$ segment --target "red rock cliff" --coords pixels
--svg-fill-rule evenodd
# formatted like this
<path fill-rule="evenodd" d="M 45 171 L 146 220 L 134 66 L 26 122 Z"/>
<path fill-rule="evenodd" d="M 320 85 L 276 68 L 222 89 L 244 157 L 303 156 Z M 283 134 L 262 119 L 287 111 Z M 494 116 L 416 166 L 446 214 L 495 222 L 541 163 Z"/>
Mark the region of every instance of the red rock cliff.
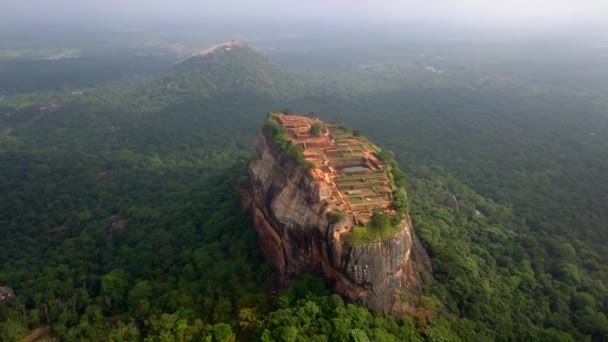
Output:
<path fill-rule="evenodd" d="M 421 292 L 420 272 L 430 271 L 430 262 L 415 234 L 409 215 L 400 224 L 401 229 L 399 233 L 381 242 L 351 246 L 346 242 L 345 235 L 353 225 L 351 218 L 332 224 L 327 217 L 327 212 L 333 208 L 326 201 L 320 200 L 308 171 L 296 160 L 290 157 L 268 136 L 260 133 L 256 142 L 257 157 L 250 166 L 248 197 L 263 252 L 268 262 L 276 267 L 278 280 L 282 287 L 288 286 L 295 277 L 305 274 L 320 274 L 333 284 L 335 291 L 341 295 L 368 308 L 398 315 L 404 314 Z M 411 294 L 409 303 L 402 302 L 400 295 L 405 292 Z"/>

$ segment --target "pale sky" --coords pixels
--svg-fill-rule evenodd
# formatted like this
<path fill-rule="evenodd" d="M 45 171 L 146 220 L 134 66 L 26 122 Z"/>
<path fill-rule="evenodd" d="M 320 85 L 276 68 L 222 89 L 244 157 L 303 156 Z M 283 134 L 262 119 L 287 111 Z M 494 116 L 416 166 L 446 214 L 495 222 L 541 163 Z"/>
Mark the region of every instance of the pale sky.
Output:
<path fill-rule="evenodd" d="M 171 19 L 238 18 L 249 17 L 253 18 L 316 19 L 399 21 L 481 25 L 505 26 L 525 24 L 547 26 L 587 22 L 608 22 L 608 0 L 397 0 L 217 0 L 213 1 L 205 0 L 0 0 L 0 18 L 7 18 L 16 21 L 28 21 L 42 18 L 48 20 L 57 19 L 62 20 L 72 18 L 98 20 L 110 20 L 116 18 L 139 20 Z"/>

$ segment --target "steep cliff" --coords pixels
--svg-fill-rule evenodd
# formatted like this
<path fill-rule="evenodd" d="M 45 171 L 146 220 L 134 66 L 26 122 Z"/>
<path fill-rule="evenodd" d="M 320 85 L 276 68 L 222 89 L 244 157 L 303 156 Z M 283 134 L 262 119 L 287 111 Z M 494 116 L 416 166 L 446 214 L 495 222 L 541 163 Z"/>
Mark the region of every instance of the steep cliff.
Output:
<path fill-rule="evenodd" d="M 246 201 L 251 208 L 263 252 L 267 260 L 276 267 L 279 284 L 286 287 L 294 277 L 310 273 L 322 275 L 333 284 L 336 292 L 369 308 L 395 314 L 402 314 L 407 311 L 409 305 L 415 304 L 421 291 L 420 273 L 430 271 L 430 263 L 416 236 L 407 212 L 402 215 L 403 219 L 397 223 L 397 231 L 387 238 L 367 243 L 349 244 L 348 235 L 356 225 L 354 216 L 346 215 L 339 220 L 333 219 L 329 213 L 337 209 L 337 204 L 328 199 L 322 199 L 319 195 L 319 184 L 311 175 L 312 171 L 297 158 L 286 152 L 284 147 L 277 143 L 275 138 L 267 129 L 258 135 L 256 143 L 257 156 L 251 164 Z M 409 303 L 402 301 L 403 292 L 411 293 Z"/>

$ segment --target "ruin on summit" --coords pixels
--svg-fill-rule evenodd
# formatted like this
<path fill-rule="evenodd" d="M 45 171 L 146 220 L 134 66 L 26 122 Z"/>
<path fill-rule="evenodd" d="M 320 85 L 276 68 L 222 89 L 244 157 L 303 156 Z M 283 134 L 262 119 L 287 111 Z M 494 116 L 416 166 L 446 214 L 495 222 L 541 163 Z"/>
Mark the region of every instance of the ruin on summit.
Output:
<path fill-rule="evenodd" d="M 396 213 L 391 208 L 393 194 L 388 174 L 385 165 L 370 144 L 362 138 L 354 136 L 341 126 L 324 122 L 319 119 L 292 115 L 278 114 L 274 116 L 276 122 L 286 129 L 286 138 L 290 139 L 292 143 L 302 147 L 305 160 L 313 165 L 311 172 L 314 181 L 318 188 L 317 193 L 318 199 L 326 201 L 351 216 L 355 225 L 364 225 L 369 222 L 374 211 L 382 211 L 392 216 Z"/>

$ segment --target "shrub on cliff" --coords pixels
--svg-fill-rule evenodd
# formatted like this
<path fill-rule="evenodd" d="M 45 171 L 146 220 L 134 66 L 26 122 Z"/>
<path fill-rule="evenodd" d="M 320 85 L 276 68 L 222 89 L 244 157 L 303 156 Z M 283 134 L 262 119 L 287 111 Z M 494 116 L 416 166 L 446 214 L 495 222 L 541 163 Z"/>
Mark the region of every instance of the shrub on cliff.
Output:
<path fill-rule="evenodd" d="M 333 210 L 327 213 L 327 217 L 330 223 L 332 223 L 332 224 L 340 222 L 346 219 L 347 215 L 347 214 L 338 210 Z"/>
<path fill-rule="evenodd" d="M 303 153 L 304 151 L 302 147 L 298 145 L 294 145 L 285 135 L 287 131 L 284 127 L 279 124 L 275 119 L 273 113 L 268 113 L 267 119 L 263 125 L 262 130 L 265 135 L 270 138 L 289 156 L 297 160 L 301 166 L 310 171 L 315 166 L 311 163 L 306 161 Z"/>
<path fill-rule="evenodd" d="M 314 136 L 320 136 L 323 128 L 321 124 L 317 122 L 312 124 L 310 130 L 310 134 Z"/>
<path fill-rule="evenodd" d="M 376 229 L 380 230 L 385 229 L 391 224 L 391 220 L 387 214 L 379 211 L 374 211 L 371 220 L 369 224 L 370 228 Z"/>
<path fill-rule="evenodd" d="M 350 246 L 359 246 L 365 244 L 383 241 L 397 234 L 401 229 L 400 220 L 396 220 L 393 223 L 388 214 L 378 211 L 374 211 L 370 221 L 365 227 L 355 227 L 352 232 L 348 233 L 346 240 Z"/>

